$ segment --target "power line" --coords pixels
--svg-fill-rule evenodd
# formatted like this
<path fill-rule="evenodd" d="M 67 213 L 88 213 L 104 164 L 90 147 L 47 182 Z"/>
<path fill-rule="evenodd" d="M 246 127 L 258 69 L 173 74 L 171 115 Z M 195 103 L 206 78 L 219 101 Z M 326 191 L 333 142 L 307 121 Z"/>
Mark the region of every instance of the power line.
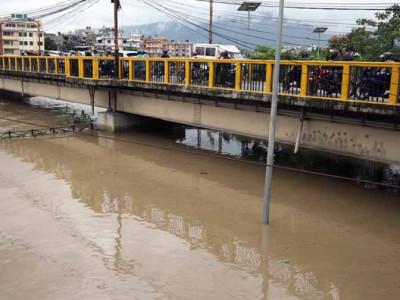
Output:
<path fill-rule="evenodd" d="M 195 27 L 203 30 L 207 32 L 210 32 L 210 30 L 206 28 L 200 26 L 179 16 L 177 16 L 157 7 L 148 2 L 144 0 L 138 0 L 152 7 L 158 11 L 161 12 L 174 19 L 177 19 L 184 22 L 189 24 Z M 221 37 L 224 39 L 228 40 L 251 50 L 255 49 L 249 46 L 249 45 L 253 46 L 257 46 L 257 45 L 250 43 L 244 44 L 244 42 L 240 40 L 231 37 L 215 32 L 213 32 L 213 34 Z"/>
<path fill-rule="evenodd" d="M 386 8 L 371 8 L 365 7 L 367 8 L 362 8 L 358 6 L 352 7 L 343 7 L 342 3 L 340 7 L 322 7 L 324 6 L 318 7 L 313 4 L 312 3 L 313 6 L 306 7 L 306 6 L 287 5 L 286 4 L 285 9 L 290 9 L 321 10 L 336 10 L 347 11 L 345 10 L 354 11 L 383 11 L 387 10 L 387 6 Z M 239 6 L 241 3 L 237 2 L 221 1 L 216 0 L 215 4 L 222 4 L 235 5 Z M 260 6 L 262 7 L 277 8 L 278 6 L 279 5 L 267 4 L 261 4 Z M 208 2 L 208 0 L 196 0 L 194 1 L 204 2 Z"/>
<path fill-rule="evenodd" d="M 178 11 L 170 10 L 172 12 L 179 13 L 182 15 L 188 17 L 186 18 L 191 18 L 200 22 L 204 24 L 208 23 L 203 19 L 186 14 Z M 316 41 L 318 41 L 318 39 L 291 35 L 284 34 L 284 36 L 289 37 L 300 39 Z M 235 31 L 219 26 L 214 25 L 214 27 L 222 29 L 231 32 L 247 36 L 248 34 L 243 33 Z M 275 32 L 271 32 L 267 31 L 252 29 L 253 32 L 257 32 L 270 34 L 275 36 L 276 34 Z M 272 41 L 276 41 L 264 37 L 254 36 L 255 35 L 250 35 L 250 37 L 256 38 L 258 39 Z M 322 39 L 319 41 L 323 41 L 328 42 L 328 40 L 322 40 Z M 240 27 L 236 27 L 232 26 L 232 27 L 236 28 Z M 284 42 L 288 44 L 289 44 L 289 42 Z M 290 43 L 290 44 L 294 45 L 294 43 Z"/>

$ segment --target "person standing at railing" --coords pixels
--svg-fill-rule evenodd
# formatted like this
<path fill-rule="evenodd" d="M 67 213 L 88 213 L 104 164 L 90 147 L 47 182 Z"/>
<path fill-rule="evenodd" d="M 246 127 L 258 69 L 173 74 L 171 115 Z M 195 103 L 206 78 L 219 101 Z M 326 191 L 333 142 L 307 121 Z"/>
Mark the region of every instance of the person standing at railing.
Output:
<path fill-rule="evenodd" d="M 93 53 L 94 58 L 95 57 L 99 57 L 99 54 L 97 50 L 94 50 Z"/>
<path fill-rule="evenodd" d="M 169 53 L 168 55 L 168 50 L 164 50 L 161 52 L 163 52 L 161 56 L 161 58 L 170 58 Z"/>
<path fill-rule="evenodd" d="M 156 71 L 155 74 L 157 77 L 161 77 L 164 73 L 165 65 L 163 61 L 159 63 L 155 71 Z M 163 50 L 161 56 L 161 58 L 169 58 L 168 50 Z"/>
<path fill-rule="evenodd" d="M 352 54 L 350 53 L 348 48 L 346 47 L 345 46 L 342 50 L 342 61 L 352 61 L 354 60 Z"/>
<path fill-rule="evenodd" d="M 235 72 L 235 71 L 230 63 L 223 63 L 221 64 L 217 64 L 216 73 L 217 71 L 217 83 L 221 84 L 224 86 L 230 87 L 234 84 Z M 229 55 L 228 51 L 223 51 L 219 59 L 231 59 Z"/>

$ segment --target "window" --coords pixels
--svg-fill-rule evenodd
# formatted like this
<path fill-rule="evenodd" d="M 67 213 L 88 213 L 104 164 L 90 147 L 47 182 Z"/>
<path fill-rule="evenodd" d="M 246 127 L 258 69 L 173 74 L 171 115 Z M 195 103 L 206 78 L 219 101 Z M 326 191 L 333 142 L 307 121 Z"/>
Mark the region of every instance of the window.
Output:
<path fill-rule="evenodd" d="M 33 46 L 33 41 L 30 41 L 29 44 L 31 46 Z"/>
<path fill-rule="evenodd" d="M 31 31 L 29 34 L 29 37 L 33 37 L 33 33 Z"/>
<path fill-rule="evenodd" d="M 198 55 L 204 55 L 205 53 L 205 48 L 203 47 L 196 47 L 196 51 Z"/>
<path fill-rule="evenodd" d="M 7 54 L 14 54 L 14 50 L 10 49 L 4 49 L 4 53 Z"/>
<path fill-rule="evenodd" d="M 38 45 L 41 46 L 43 45 L 43 42 L 39 41 L 41 42 L 38 42 Z"/>
<path fill-rule="evenodd" d="M 4 41 L 4 45 L 13 45 L 13 41 L 5 40 Z"/>
<path fill-rule="evenodd" d="M 13 36 L 13 33 L 12 32 L 4 31 L 3 34 L 5 36 Z"/>
<path fill-rule="evenodd" d="M 210 56 L 214 57 L 216 53 L 216 48 L 206 48 L 206 56 Z"/>
<path fill-rule="evenodd" d="M 19 41 L 19 45 L 23 45 L 23 41 Z"/>
<path fill-rule="evenodd" d="M 110 44 L 111 44 L 111 40 L 107 40 L 107 43 Z"/>
<path fill-rule="evenodd" d="M 23 32 L 19 32 L 19 36 L 22 37 L 23 36 Z"/>
<path fill-rule="evenodd" d="M 28 44 L 28 42 L 26 41 L 24 41 L 24 45 L 27 46 Z"/>

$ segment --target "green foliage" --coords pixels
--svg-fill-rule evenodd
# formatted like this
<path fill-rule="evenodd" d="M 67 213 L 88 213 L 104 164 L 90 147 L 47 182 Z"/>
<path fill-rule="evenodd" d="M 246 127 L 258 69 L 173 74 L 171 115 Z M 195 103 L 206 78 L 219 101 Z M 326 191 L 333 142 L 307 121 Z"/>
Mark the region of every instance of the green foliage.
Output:
<path fill-rule="evenodd" d="M 275 57 L 275 49 L 274 49 L 271 47 L 264 45 L 260 45 L 255 47 L 255 52 L 253 53 L 249 53 L 249 57 L 252 59 L 271 60 L 273 60 Z"/>
<path fill-rule="evenodd" d="M 357 20 L 357 25 L 363 25 L 364 27 L 352 29 L 348 34 L 341 36 L 332 36 L 329 41 L 329 47 L 338 49 L 339 50 L 345 46 L 359 55 L 362 60 L 373 61 L 378 61 L 381 54 L 388 51 L 394 53 L 399 59 L 400 55 L 400 48 L 395 44 L 400 38 L 400 6 L 396 4 L 386 9 L 384 12 L 375 14 L 376 20 L 368 19 L 361 19 Z M 366 26 L 375 28 L 372 30 L 368 30 Z"/>
<path fill-rule="evenodd" d="M 53 39 L 49 37 L 45 37 L 45 50 L 57 50 L 57 45 Z"/>
<path fill-rule="evenodd" d="M 249 53 L 249 57 L 252 59 L 270 60 L 274 60 L 275 58 L 275 52 L 276 52 L 274 48 L 264 45 L 259 45 L 255 47 L 255 52 L 253 53 Z M 298 59 L 297 55 L 292 52 L 288 51 L 286 52 L 282 52 L 281 55 L 281 59 L 284 60 L 293 60 Z"/>

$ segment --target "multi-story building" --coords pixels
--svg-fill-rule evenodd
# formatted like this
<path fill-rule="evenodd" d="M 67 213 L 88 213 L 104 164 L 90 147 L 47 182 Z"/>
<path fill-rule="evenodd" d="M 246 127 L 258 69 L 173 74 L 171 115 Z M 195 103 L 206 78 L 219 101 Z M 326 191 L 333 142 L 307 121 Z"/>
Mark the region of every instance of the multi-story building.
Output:
<path fill-rule="evenodd" d="M 134 33 L 136 34 L 131 34 L 131 35 L 127 40 L 128 48 L 132 48 L 130 49 L 127 50 L 139 50 L 137 49 L 141 48 L 141 38 L 142 38 L 141 34 L 140 34 Z"/>
<path fill-rule="evenodd" d="M 44 51 L 45 43 L 45 35 L 43 30 L 41 30 L 41 21 L 30 18 L 26 15 L 13 14 L 11 18 L 0 19 L 0 54 L 11 55 L 19 55 L 23 52 L 30 51 Z"/>
<path fill-rule="evenodd" d="M 114 36 L 114 32 L 113 28 L 106 28 L 104 27 L 99 30 L 99 35 L 96 39 L 95 47 L 96 49 L 107 50 L 114 50 L 115 48 Z M 118 36 L 118 43 L 119 49 L 120 51 L 124 51 L 128 49 L 130 47 L 130 43 L 127 41 L 130 39 L 124 36 L 124 31 L 120 30 L 119 29 Z"/>
<path fill-rule="evenodd" d="M 94 32 L 90 26 L 89 26 L 84 29 L 76 29 L 75 32 L 75 36 L 77 36 L 80 44 L 90 46 L 94 44 L 96 36 Z"/>
<path fill-rule="evenodd" d="M 144 48 L 149 56 L 152 57 L 159 57 L 162 53 L 163 50 L 167 50 L 168 38 L 161 37 L 157 37 L 150 40 L 146 40 L 144 45 L 145 47 Z"/>
<path fill-rule="evenodd" d="M 193 43 L 192 43 L 187 40 L 183 42 L 175 41 L 170 41 L 167 45 L 167 49 L 170 56 L 170 57 L 174 57 L 187 58 L 192 56 L 193 50 Z"/>

